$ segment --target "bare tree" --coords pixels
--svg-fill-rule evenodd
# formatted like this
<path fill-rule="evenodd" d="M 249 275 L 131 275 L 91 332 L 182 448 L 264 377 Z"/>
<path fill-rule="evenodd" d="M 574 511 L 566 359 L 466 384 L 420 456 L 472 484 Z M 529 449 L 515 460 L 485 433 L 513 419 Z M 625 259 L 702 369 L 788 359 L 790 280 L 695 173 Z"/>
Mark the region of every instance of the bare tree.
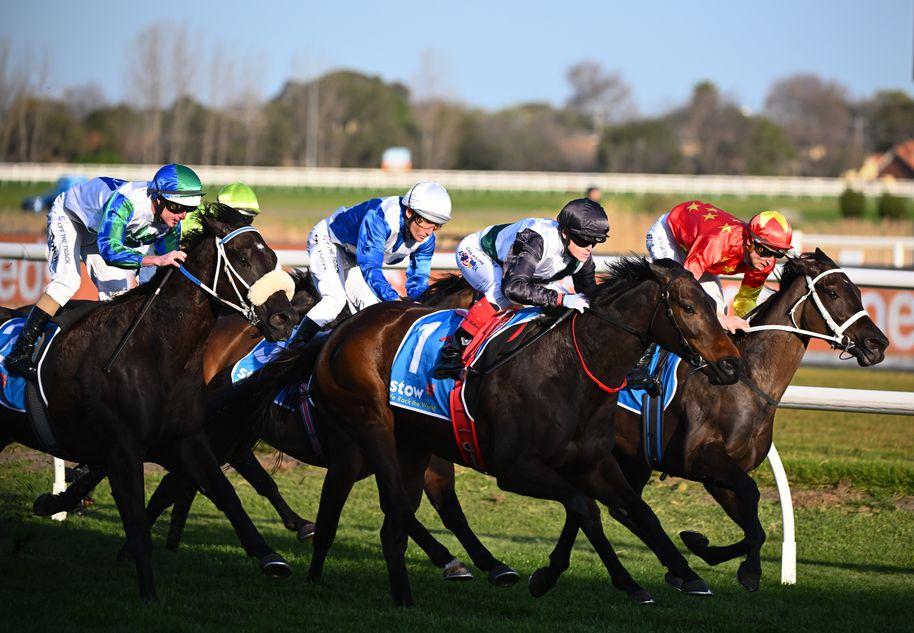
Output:
<path fill-rule="evenodd" d="M 460 128 L 465 116 L 464 108 L 455 102 L 449 81 L 453 74 L 451 65 L 443 55 L 435 51 L 427 50 L 421 56 L 419 69 L 412 82 L 413 112 L 419 128 L 418 166 L 422 168 L 447 168 L 453 165 L 456 159 Z"/>
<path fill-rule="evenodd" d="M 163 24 L 152 24 L 141 31 L 134 46 L 129 49 L 126 78 L 128 88 L 127 95 L 144 113 L 144 125 L 139 134 L 129 138 L 130 145 L 135 145 L 136 150 L 127 149 L 127 155 L 146 163 L 160 163 L 162 156 L 162 111 L 165 105 L 164 78 L 165 69 L 162 53 L 167 31 Z"/>
<path fill-rule="evenodd" d="M 98 83 L 94 82 L 89 82 L 81 85 L 68 87 L 63 91 L 62 98 L 67 109 L 74 118 L 81 120 L 93 111 L 103 107 L 107 101 L 103 92 Z"/>
<path fill-rule="evenodd" d="M 191 89 L 195 82 L 198 52 L 185 26 L 181 25 L 169 29 L 170 45 L 167 50 L 171 51 L 170 59 L 165 60 L 168 80 L 166 84 L 172 105 L 172 113 L 169 134 L 169 144 L 170 152 L 168 158 L 171 162 L 185 161 L 185 147 L 187 140 L 189 118 L 192 110 Z"/>
<path fill-rule="evenodd" d="M 594 60 L 584 60 L 568 68 L 566 77 L 572 88 L 572 93 L 565 106 L 570 110 L 588 116 L 591 120 L 595 131 L 599 131 L 607 124 L 632 118 L 637 112 L 631 97 L 631 90 L 618 73 L 613 71 L 606 71 L 600 63 Z"/>

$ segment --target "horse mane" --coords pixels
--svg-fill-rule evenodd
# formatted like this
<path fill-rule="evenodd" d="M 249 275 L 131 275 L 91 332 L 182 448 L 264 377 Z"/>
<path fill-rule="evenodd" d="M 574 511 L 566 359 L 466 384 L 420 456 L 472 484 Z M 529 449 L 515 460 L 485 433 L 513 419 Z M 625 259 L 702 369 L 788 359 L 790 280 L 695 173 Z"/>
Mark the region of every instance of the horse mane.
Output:
<path fill-rule="evenodd" d="M 424 293 L 418 299 L 419 302 L 429 305 L 437 305 L 440 301 L 449 297 L 454 293 L 470 286 L 459 273 L 449 273 L 428 286 Z"/>
<path fill-rule="evenodd" d="M 659 281 L 657 276 L 651 268 L 651 263 L 642 257 L 632 255 L 621 257 L 608 264 L 605 272 L 599 275 L 597 287 L 592 293 L 591 299 L 610 298 L 620 295 L 645 281 Z M 658 260 L 653 264 L 665 267 L 671 268 L 677 264 L 666 260 Z"/>

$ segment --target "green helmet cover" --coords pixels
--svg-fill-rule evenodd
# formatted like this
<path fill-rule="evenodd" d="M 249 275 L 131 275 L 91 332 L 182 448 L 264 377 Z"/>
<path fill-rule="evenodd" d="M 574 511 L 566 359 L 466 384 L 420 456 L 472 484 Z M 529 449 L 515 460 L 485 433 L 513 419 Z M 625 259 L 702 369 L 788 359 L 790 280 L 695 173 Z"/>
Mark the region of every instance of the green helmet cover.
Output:
<path fill-rule="evenodd" d="M 251 216 L 255 216 L 260 213 L 260 208 L 258 200 L 253 190 L 245 184 L 236 182 L 225 186 L 217 193 L 217 202 L 230 207 L 245 215 Z"/>

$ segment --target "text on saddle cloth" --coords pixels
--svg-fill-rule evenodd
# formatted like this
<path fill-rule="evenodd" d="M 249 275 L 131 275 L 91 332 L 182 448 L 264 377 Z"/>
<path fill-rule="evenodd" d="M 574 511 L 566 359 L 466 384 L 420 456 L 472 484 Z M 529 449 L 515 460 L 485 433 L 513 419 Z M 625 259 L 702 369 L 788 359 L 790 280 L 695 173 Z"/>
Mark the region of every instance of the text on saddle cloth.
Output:
<path fill-rule="evenodd" d="M 25 323 L 25 319 L 17 317 L 0 324 L 0 405 L 18 412 L 26 412 L 26 392 L 27 378 L 14 374 L 9 374 L 3 365 L 6 356 L 11 352 L 20 333 Z M 56 323 L 50 321 L 36 348 L 35 356 L 38 361 L 36 365 L 39 371 L 39 387 L 41 387 L 41 375 L 44 367 L 43 363 L 52 342 L 61 330 Z M 44 389 L 40 388 L 42 398 L 47 406 Z"/>

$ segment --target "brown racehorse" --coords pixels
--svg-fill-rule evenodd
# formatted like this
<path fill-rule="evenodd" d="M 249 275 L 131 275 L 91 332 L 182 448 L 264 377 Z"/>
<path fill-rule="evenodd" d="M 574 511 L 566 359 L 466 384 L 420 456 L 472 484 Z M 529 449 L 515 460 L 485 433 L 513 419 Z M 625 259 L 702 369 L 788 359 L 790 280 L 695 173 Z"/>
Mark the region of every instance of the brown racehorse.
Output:
<path fill-rule="evenodd" d="M 284 525 L 302 540 L 311 539 L 315 524 L 300 517 L 286 503 L 273 480 L 251 452 L 250 447 L 258 438 L 303 462 L 320 466 L 327 466 L 328 455 L 316 454 L 314 444 L 305 432 L 298 414 L 272 403 L 273 392 L 258 406 L 232 399 L 215 416 L 208 430 L 216 456 L 223 456 L 277 511 Z M 519 577 L 515 571 L 494 557 L 471 531 L 456 494 L 453 463 L 434 457 L 429 462 L 424 477 L 424 491 L 446 527 L 455 534 L 475 563 L 495 586 L 512 585 Z M 235 315 L 228 315 L 219 320 L 209 336 L 204 361 L 204 377 L 211 391 L 230 385 L 230 369 L 262 339 L 257 330 Z M 147 509 L 148 520 L 151 526 L 166 508 L 174 504 L 166 547 L 176 551 L 196 490 L 174 474 L 167 474 L 150 499 Z M 330 477 L 350 487 L 359 479 L 370 475 L 371 471 L 355 445 L 345 437 L 330 437 L 320 428 L 325 453 L 330 453 L 330 443 L 334 441 L 333 458 L 340 465 Z M 71 509 L 105 477 L 103 469 L 92 468 L 61 494 L 42 494 L 35 502 L 35 513 L 44 516 Z M 445 579 L 472 579 L 470 571 L 417 521 L 410 528 L 410 535 L 428 555 L 434 564 L 444 570 Z M 423 304 L 441 307 L 469 306 L 472 302 L 474 290 L 457 275 L 448 275 L 431 285 L 422 298 Z M 305 314 L 318 298 L 309 273 L 292 270 L 296 291 L 291 303 L 299 315 Z"/>
<path fill-rule="evenodd" d="M 537 342 L 537 350 L 503 365 L 485 377 L 473 409 L 482 457 L 501 488 L 521 494 L 558 501 L 584 530 L 610 572 L 614 584 L 638 602 L 652 602 L 651 596 L 625 571 L 605 537 L 597 533 L 587 500 L 593 498 L 628 515 L 643 529 L 646 541 L 688 592 L 707 593 L 707 588 L 664 532 L 654 513 L 629 486 L 613 455 L 612 414 L 617 398 L 600 387 L 599 382 L 617 386 L 651 340 L 675 352 L 705 359 L 704 371 L 722 383 L 736 382 L 739 368 L 738 352 L 717 321 L 711 301 L 698 284 L 680 265 L 665 259 L 651 264 L 642 259 L 624 259 L 612 265 L 608 277 L 591 298 L 591 309 L 559 325 Z M 374 468 L 385 518 L 381 539 L 395 605 L 412 605 L 412 597 L 403 557 L 407 531 L 421 495 L 423 471 L 431 452 L 451 461 L 460 460 L 450 425 L 421 414 L 388 406 L 390 370 L 395 352 L 409 327 L 432 309 L 400 303 L 371 306 L 337 327 L 322 350 L 313 373 L 319 405 L 356 441 Z M 325 506 L 334 493 L 327 477 L 318 517 L 312 568 L 323 561 L 329 543 L 322 539 Z"/>
<path fill-rule="evenodd" d="M 744 533 L 744 539 L 731 545 L 712 547 L 705 536 L 694 531 L 679 534 L 688 548 L 712 565 L 746 555 L 737 572 L 738 581 L 749 591 L 757 590 L 761 576 L 760 551 L 766 537 L 758 518 L 759 489 L 749 473 L 765 460 L 771 445 L 776 406 L 797 370 L 811 336 L 798 332 L 769 329 L 738 337 L 737 345 L 741 353 L 743 372 L 740 383 L 724 387 L 711 386 L 706 378 L 681 365 L 678 374 L 680 388 L 663 415 L 663 460 L 660 468 L 668 474 L 702 483 Z M 859 290 L 826 254 L 818 251 L 785 262 L 779 291 L 765 301 L 751 320 L 752 326 L 783 326 L 838 339 L 831 343 L 853 355 L 862 367 L 881 363 L 889 341 L 868 316 L 848 322 L 863 310 Z M 640 416 L 619 407 L 615 414 L 615 454 L 632 488 L 641 494 L 653 471 L 645 459 Z M 577 529 L 568 524 L 550 558 L 550 565 L 536 571 L 530 581 L 530 591 L 538 597 L 550 589 L 567 566 Z M 613 511 L 613 516 L 637 534 L 638 528 L 624 514 Z M 845 322 L 848 328 L 835 336 Z M 791 312 L 796 316 L 796 327 L 791 320 Z"/>
<path fill-rule="evenodd" d="M 203 344 L 217 317 L 219 301 L 240 301 L 252 318 L 258 317 L 261 331 L 273 340 L 288 337 L 297 318 L 284 291 L 272 291 L 253 307 L 237 288 L 256 287 L 275 272 L 277 257 L 245 219 L 233 212 L 219 218 L 204 218 L 202 236 L 189 250 L 183 269 L 190 277 L 175 274 L 165 282 L 165 271 L 160 270 L 150 282 L 98 307 L 59 335 L 49 354 L 51 365 L 46 388 L 49 415 L 58 447 L 53 449 L 32 427 L 26 414 L 0 408 L 0 449 L 13 441 L 69 459 L 102 465 L 108 475 L 137 571 L 141 599 L 156 600 L 151 561 L 151 535 L 145 519 L 143 461 L 152 461 L 179 472 L 204 490 L 230 520 L 248 554 L 258 558 L 265 573 L 287 575 L 291 569 L 266 543 L 253 525 L 213 455 L 203 429 L 205 420 L 202 373 Z M 108 375 L 102 369 L 121 337 L 148 298 L 161 291 Z M 194 285 L 192 277 L 213 285 L 208 295 Z"/>

